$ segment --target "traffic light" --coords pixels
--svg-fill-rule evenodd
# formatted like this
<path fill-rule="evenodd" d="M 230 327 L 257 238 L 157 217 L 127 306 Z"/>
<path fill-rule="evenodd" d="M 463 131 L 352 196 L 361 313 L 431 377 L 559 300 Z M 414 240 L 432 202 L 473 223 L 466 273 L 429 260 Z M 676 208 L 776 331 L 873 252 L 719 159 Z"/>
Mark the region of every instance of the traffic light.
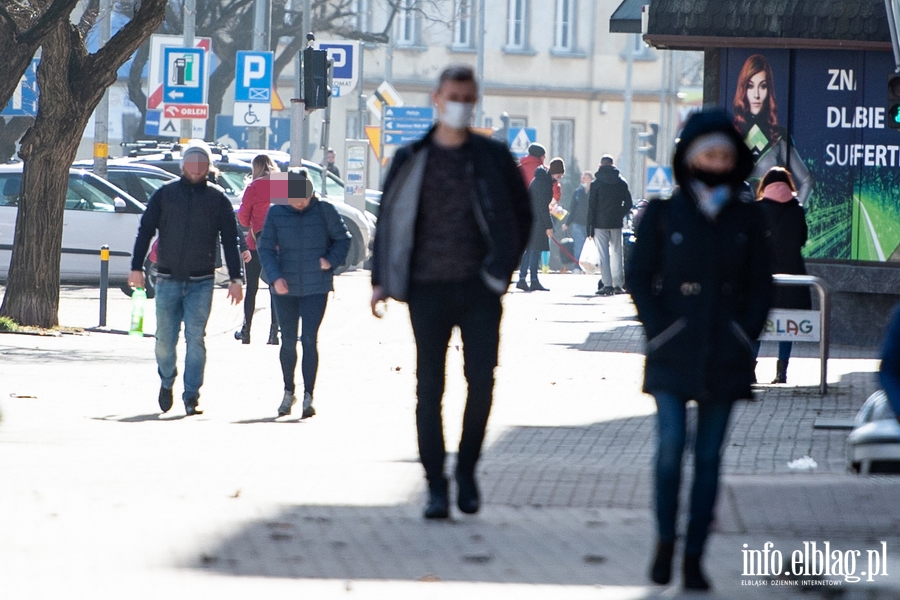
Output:
<path fill-rule="evenodd" d="M 311 110 L 327 107 L 331 92 L 328 86 L 328 72 L 329 66 L 327 51 L 307 48 L 302 51 L 303 97 L 306 109 Z"/>
<path fill-rule="evenodd" d="M 638 152 L 644 155 L 651 160 L 656 161 L 657 155 L 657 147 L 659 130 L 659 126 L 656 122 L 649 125 L 651 131 L 639 133 L 638 136 L 642 143 L 642 145 L 638 148 Z"/>
<path fill-rule="evenodd" d="M 889 75 L 887 90 L 888 94 L 887 121 L 888 127 L 894 129 L 900 129 L 900 74 L 897 73 Z"/>

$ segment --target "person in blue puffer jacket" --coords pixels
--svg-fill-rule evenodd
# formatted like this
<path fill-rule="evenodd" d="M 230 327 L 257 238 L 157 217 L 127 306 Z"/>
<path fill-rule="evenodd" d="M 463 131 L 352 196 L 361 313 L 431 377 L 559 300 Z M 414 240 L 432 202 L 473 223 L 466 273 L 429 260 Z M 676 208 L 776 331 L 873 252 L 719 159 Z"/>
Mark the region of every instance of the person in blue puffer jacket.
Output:
<path fill-rule="evenodd" d="M 318 363 L 317 334 L 325 312 L 328 293 L 333 290 L 334 267 L 343 263 L 349 251 L 351 236 L 339 213 L 331 204 L 320 200 L 314 192 L 306 170 L 302 168 L 299 173 L 290 173 L 287 177 L 286 193 L 277 191 L 284 178 L 272 182 L 272 205 L 268 211 L 258 245 L 259 259 L 275 293 L 274 300 L 282 335 L 280 358 L 284 381 L 284 395 L 278 410 L 279 416 L 289 415 L 296 401 L 294 376 L 297 360 L 296 343 L 299 323 L 302 319 L 301 341 L 303 354 L 301 367 L 304 389 L 302 419 L 316 414 L 312 404 Z M 277 198 L 284 193 L 287 198 Z"/>

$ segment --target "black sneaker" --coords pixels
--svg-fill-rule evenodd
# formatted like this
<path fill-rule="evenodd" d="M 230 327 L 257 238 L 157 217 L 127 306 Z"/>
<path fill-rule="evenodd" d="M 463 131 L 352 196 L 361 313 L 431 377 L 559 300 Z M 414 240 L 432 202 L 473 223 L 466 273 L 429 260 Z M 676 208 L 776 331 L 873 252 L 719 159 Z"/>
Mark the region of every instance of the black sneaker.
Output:
<path fill-rule="evenodd" d="M 529 287 L 525 279 L 519 279 L 517 282 L 515 287 L 520 290 L 527 292 L 530 291 Z"/>
<path fill-rule="evenodd" d="M 165 388 L 161 386 L 159 391 L 158 400 L 159 406 L 162 412 L 165 413 L 169 411 L 172 407 L 173 403 L 173 390 L 170 388 Z"/>
<path fill-rule="evenodd" d="M 468 475 L 463 475 L 457 470 L 455 477 L 457 484 L 457 505 L 460 511 L 466 514 L 473 514 L 477 513 L 480 507 L 480 501 L 478 489 L 474 474 Z"/>
<path fill-rule="evenodd" d="M 443 490 L 429 490 L 428 499 L 423 515 L 425 519 L 449 519 L 449 503 L 447 490 L 445 486 Z"/>
<path fill-rule="evenodd" d="M 537 282 L 532 282 L 529 288 L 530 291 L 549 291 L 549 288 L 544 287 L 539 281 L 535 281 Z"/>
<path fill-rule="evenodd" d="M 191 416 L 196 415 L 203 414 L 202 410 L 198 408 L 199 401 L 199 397 L 189 397 L 184 400 L 185 410 L 187 416 Z"/>
<path fill-rule="evenodd" d="M 609 286 L 604 286 L 598 290 L 595 295 L 604 296 L 611 296 L 615 293 L 613 287 Z"/>

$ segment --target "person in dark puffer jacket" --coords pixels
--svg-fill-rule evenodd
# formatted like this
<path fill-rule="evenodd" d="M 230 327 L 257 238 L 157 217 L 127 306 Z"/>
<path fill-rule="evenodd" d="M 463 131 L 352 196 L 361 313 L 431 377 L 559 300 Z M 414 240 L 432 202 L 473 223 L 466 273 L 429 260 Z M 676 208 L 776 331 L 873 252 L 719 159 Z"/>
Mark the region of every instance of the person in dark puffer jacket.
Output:
<path fill-rule="evenodd" d="M 217 240 L 221 239 L 231 281 L 228 296 L 233 303 L 239 303 L 243 297 L 241 260 L 238 251 L 238 233 L 232 206 L 220 188 L 207 180 L 213 161 L 208 146 L 201 141 L 191 143 L 182 153 L 182 177 L 161 187 L 151 196 L 141 220 L 132 255 L 131 271 L 128 282 L 131 287 L 140 288 L 144 286 L 143 264 L 153 237 L 158 231 L 156 307 L 157 324 L 155 352 L 161 384 L 158 401 L 162 413 L 170 410 L 173 402 L 173 387 L 176 377 L 176 345 L 183 322 L 186 344 L 183 399 L 187 416 L 199 414 L 199 390 L 202 385 L 206 359 L 205 332 L 211 307 L 218 250 Z"/>
<path fill-rule="evenodd" d="M 333 269 L 344 261 L 350 249 L 350 233 L 334 206 L 319 199 L 313 191 L 306 170 L 301 169 L 299 174 L 290 173 L 287 182 L 287 200 L 273 197 L 273 205 L 269 208 L 258 244 L 259 258 L 275 292 L 274 300 L 282 336 L 280 358 L 284 382 L 284 395 L 278 411 L 279 416 L 289 415 L 292 407 L 296 402 L 294 376 L 297 360 L 296 346 L 299 323 L 302 319 L 301 341 L 303 354 L 301 367 L 304 389 L 302 419 L 316 414 L 312 404 L 318 363 L 317 340 L 318 330 L 324 316 L 328 293 L 333 290 Z"/>

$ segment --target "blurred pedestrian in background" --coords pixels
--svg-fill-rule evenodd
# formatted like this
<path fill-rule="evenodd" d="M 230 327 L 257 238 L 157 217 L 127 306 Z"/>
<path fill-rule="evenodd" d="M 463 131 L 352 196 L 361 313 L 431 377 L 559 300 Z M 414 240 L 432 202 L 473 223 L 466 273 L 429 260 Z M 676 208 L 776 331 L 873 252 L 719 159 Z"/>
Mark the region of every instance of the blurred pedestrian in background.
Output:
<path fill-rule="evenodd" d="M 573 240 L 573 255 L 577 260 L 580 256 L 583 246 L 587 238 L 587 231 L 589 200 L 589 192 L 593 177 L 590 172 L 584 171 L 581 176 L 580 184 L 573 193 L 572 203 L 562 228 L 564 232 L 571 233 Z M 582 272 L 576 261 L 575 271 Z"/>
<path fill-rule="evenodd" d="M 596 294 L 604 296 L 625 293 L 624 284 L 623 220 L 633 206 L 631 194 L 627 183 L 614 165 L 612 155 L 604 155 L 590 185 L 588 216 L 588 235 L 597 246 L 600 255 L 601 277 Z"/>
<path fill-rule="evenodd" d="M 550 212 L 550 204 L 553 200 L 553 184 L 563 177 L 565 170 L 564 161 L 558 157 L 551 160 L 549 168 L 540 167 L 535 170 L 535 176 L 528 190 L 533 218 L 529 241 L 522 259 L 516 288 L 527 292 L 536 291 L 550 291 L 541 284 L 538 277 L 542 253 L 549 250 L 549 239 L 553 234 L 553 224 Z M 530 284 L 526 282 L 526 276 L 530 271 Z"/>
<path fill-rule="evenodd" d="M 655 584 L 669 583 L 676 536 L 682 458 L 687 438 L 687 401 L 697 401 L 696 430 L 693 435 L 694 469 L 683 563 L 683 584 L 686 589 L 705 590 L 711 587 L 700 566 L 717 498 L 721 450 L 734 400 L 752 398 L 753 344 L 764 326 L 773 294 L 768 246 L 765 241 L 764 218 L 758 203 L 741 201 L 743 182 L 753 168 L 752 158 L 729 117 L 722 111 L 705 111 L 691 115 L 677 143 L 673 161 L 674 173 L 679 186 L 670 200 L 651 200 L 639 225 L 634 253 L 628 269 L 627 282 L 647 337 L 644 391 L 654 396 L 657 404 L 656 508 L 658 543 L 650 575 Z"/>
<path fill-rule="evenodd" d="M 237 215 L 239 223 L 248 229 L 246 240 L 248 251 L 244 256 L 247 284 L 244 302 L 244 321 L 241 331 L 235 336 L 245 344 L 250 344 L 250 333 L 255 307 L 255 302 L 262 270 L 258 254 L 257 245 L 271 201 L 271 185 L 267 175 L 279 172 L 279 168 L 267 154 L 256 155 L 252 162 L 252 182 L 245 188 Z M 274 302 L 274 292 L 270 288 L 271 319 L 268 344 L 278 345 L 278 325 Z"/>
<path fill-rule="evenodd" d="M 765 236 L 772 259 L 772 272 L 780 274 L 806 275 L 802 249 L 807 240 L 808 230 L 804 210 L 799 203 L 795 184 L 789 171 L 783 167 L 776 166 L 769 169 L 760 181 L 757 192 L 758 204 L 764 214 L 766 227 Z M 810 290 L 804 286 L 776 286 L 773 308 L 800 310 L 811 310 Z M 775 378 L 770 383 L 787 383 L 787 370 L 792 348 L 792 341 L 783 341 L 778 343 L 778 355 Z M 758 355 L 760 344 L 756 341 L 754 359 Z"/>

